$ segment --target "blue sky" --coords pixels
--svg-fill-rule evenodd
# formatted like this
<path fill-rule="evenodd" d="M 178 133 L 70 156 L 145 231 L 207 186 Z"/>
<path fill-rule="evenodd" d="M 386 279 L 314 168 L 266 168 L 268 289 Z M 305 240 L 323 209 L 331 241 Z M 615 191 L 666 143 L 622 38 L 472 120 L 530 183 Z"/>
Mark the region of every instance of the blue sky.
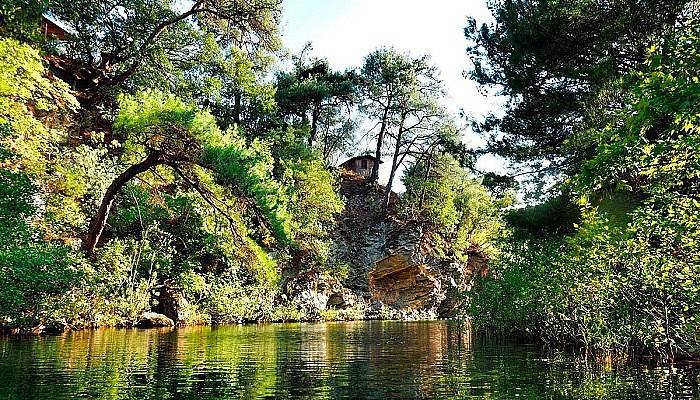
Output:
<path fill-rule="evenodd" d="M 461 110 L 477 117 L 498 109 L 498 101 L 492 97 L 482 97 L 474 83 L 463 77 L 463 73 L 470 65 L 465 51 L 466 43 L 463 32 L 468 16 L 474 16 L 480 22 L 490 21 L 490 14 L 483 0 L 284 0 L 283 39 L 286 47 L 295 54 L 302 49 L 306 42 L 312 42 L 315 56 L 327 58 L 334 68 L 343 69 L 360 66 L 365 55 L 384 44 L 417 55 L 428 53 L 441 71 L 449 96 L 444 103 L 456 113 Z M 500 162 L 491 158 L 485 158 L 478 164 L 483 169 L 499 169 Z M 475 146 L 481 143 L 479 138 L 466 134 L 464 141 Z"/>

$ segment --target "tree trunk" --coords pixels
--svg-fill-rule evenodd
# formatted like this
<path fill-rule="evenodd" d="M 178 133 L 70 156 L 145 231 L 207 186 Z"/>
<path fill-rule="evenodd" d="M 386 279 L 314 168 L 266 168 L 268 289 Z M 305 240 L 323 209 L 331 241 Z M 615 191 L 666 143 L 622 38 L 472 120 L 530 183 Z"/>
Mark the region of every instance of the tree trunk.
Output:
<path fill-rule="evenodd" d="M 241 110 L 242 94 L 240 90 L 236 90 L 234 94 L 234 113 L 233 118 L 234 122 L 236 125 L 240 125 L 241 119 Z"/>
<path fill-rule="evenodd" d="M 370 181 L 375 183 L 378 179 L 379 165 L 381 162 L 381 151 L 386 130 L 388 119 L 388 115 L 391 103 L 391 99 L 390 98 L 384 111 L 382 118 L 380 130 L 377 139 L 377 144 L 375 154 L 376 159 L 373 165 L 372 172 L 370 176 Z"/>
<path fill-rule="evenodd" d="M 107 189 L 97 212 L 91 223 L 83 241 L 82 249 L 89 255 L 92 255 L 103 232 L 108 217 L 114 201 L 121 188 L 129 181 L 137 175 L 146 171 L 153 167 L 164 163 L 164 161 L 159 153 L 152 153 L 145 159 L 139 163 L 131 166 L 116 178 Z"/>
<path fill-rule="evenodd" d="M 311 130 L 308 143 L 309 147 L 313 147 L 313 145 L 316 140 L 318 128 L 318 121 L 320 117 L 321 109 L 320 102 L 314 104 L 311 117 Z"/>
<path fill-rule="evenodd" d="M 432 165 L 432 153 L 429 153 L 426 160 L 425 169 L 424 180 L 423 184 L 421 188 L 421 192 L 419 200 L 419 211 L 422 211 L 425 201 L 426 189 L 425 191 L 426 185 L 430 176 L 430 172 Z"/>
<path fill-rule="evenodd" d="M 382 206 L 383 206 L 384 215 L 388 215 L 389 205 L 391 197 L 391 191 L 398 166 L 401 147 L 401 142 L 403 134 L 403 128 L 400 128 L 396 140 L 395 148 L 394 153 L 392 159 L 391 169 L 389 179 L 385 189 L 384 197 Z"/>

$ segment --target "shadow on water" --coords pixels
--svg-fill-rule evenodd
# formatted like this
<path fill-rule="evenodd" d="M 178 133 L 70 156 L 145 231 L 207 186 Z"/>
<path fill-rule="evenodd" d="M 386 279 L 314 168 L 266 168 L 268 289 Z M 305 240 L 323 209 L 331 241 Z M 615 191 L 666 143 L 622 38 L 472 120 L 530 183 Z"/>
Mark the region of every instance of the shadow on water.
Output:
<path fill-rule="evenodd" d="M 363 398 L 552 399 L 691 399 L 700 397 L 700 369 L 692 366 L 674 367 L 653 367 L 642 365 L 615 367 L 583 363 L 567 356 L 544 354 L 539 346 L 518 344 L 472 336 L 468 330 L 453 322 L 385 322 L 378 321 L 316 324 L 285 324 L 209 327 L 191 327 L 173 330 L 108 330 L 75 332 L 58 337 L 0 339 L 0 399 L 194 399 L 303 398 L 308 399 Z"/>

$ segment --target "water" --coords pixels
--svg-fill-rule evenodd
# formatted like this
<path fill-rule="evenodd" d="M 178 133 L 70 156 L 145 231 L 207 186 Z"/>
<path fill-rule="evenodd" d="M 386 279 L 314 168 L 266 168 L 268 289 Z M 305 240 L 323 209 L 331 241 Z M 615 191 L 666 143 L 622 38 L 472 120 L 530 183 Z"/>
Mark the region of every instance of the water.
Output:
<path fill-rule="evenodd" d="M 108 330 L 77 332 L 58 337 L 0 339 L 0 399 L 212 399 L 279 398 L 324 399 L 344 398 L 559 399 L 685 399 L 700 398 L 699 368 L 691 365 L 661 368 L 642 365 L 614 367 L 586 363 L 572 357 L 544 353 L 540 346 L 509 343 L 471 336 L 461 325 L 450 322 L 351 322 L 319 324 L 285 324 L 215 327 L 195 327 L 173 330 Z"/>

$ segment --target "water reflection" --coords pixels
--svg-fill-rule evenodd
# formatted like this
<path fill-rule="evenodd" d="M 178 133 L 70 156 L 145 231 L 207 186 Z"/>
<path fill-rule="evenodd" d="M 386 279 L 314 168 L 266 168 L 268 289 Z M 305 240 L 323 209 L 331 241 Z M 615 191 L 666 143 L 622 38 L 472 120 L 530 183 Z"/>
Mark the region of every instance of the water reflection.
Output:
<path fill-rule="evenodd" d="M 690 366 L 671 368 L 631 367 L 614 369 L 581 364 L 567 357 L 544 355 L 539 347 L 504 343 L 483 338 L 472 338 L 468 330 L 455 323 L 443 322 L 352 322 L 346 323 L 199 327 L 171 330 L 109 330 L 78 332 L 59 337 L 16 339 L 0 339 L 0 399 L 196 399 L 299 398 L 309 399 L 362 398 L 446 398 L 615 399 L 688 399 L 700 397 L 698 370 Z"/>

